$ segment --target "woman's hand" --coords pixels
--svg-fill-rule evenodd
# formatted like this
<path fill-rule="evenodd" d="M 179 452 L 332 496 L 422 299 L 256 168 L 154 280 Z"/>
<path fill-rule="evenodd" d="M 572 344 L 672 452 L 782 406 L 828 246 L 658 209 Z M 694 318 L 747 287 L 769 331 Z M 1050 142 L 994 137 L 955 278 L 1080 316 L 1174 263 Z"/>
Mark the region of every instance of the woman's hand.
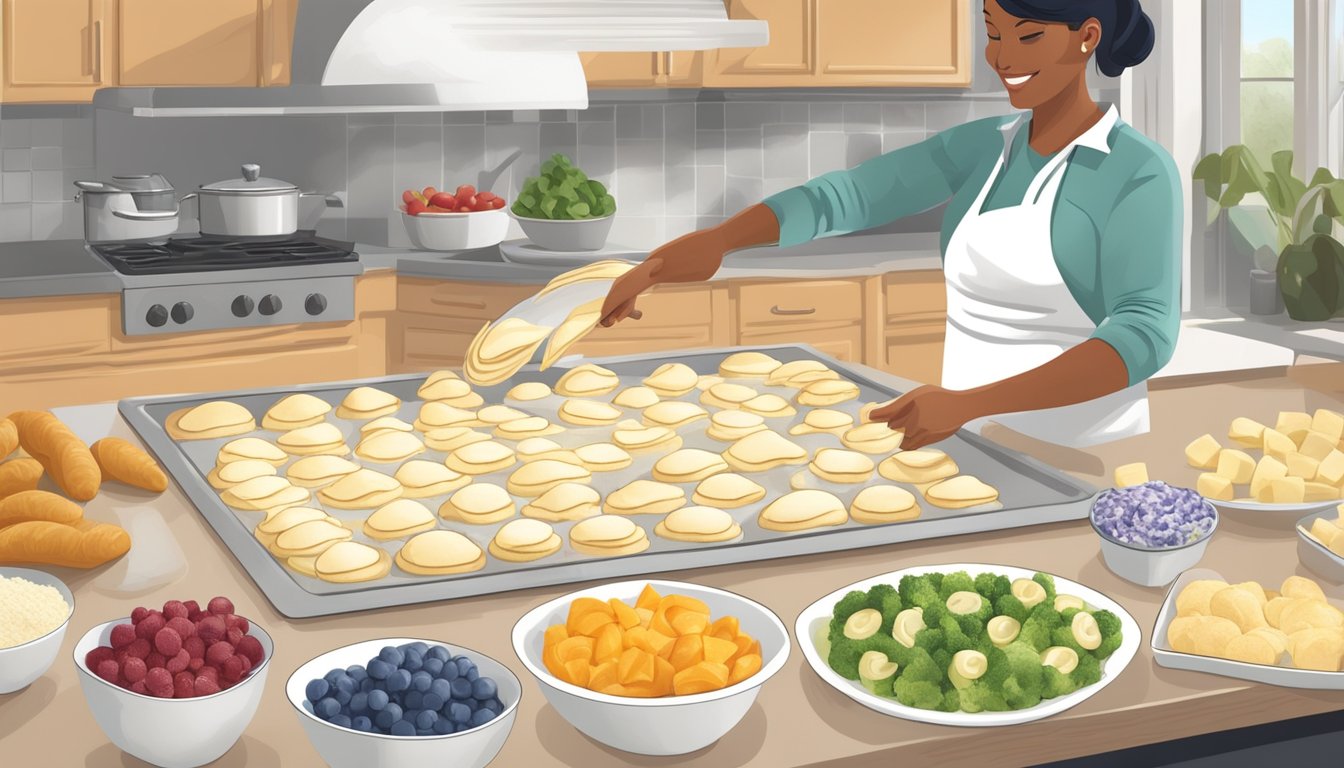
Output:
<path fill-rule="evenodd" d="M 712 277 L 721 265 L 725 251 L 722 235 L 715 228 L 691 233 L 670 242 L 652 251 L 642 263 L 615 280 L 603 305 L 601 326 L 609 327 L 631 315 L 635 308 L 636 297 L 658 283 L 704 281 Z"/>
<path fill-rule="evenodd" d="M 918 449 L 941 441 L 950 437 L 968 422 L 981 416 L 967 392 L 948 390 L 937 386 L 927 385 L 913 390 L 894 401 L 871 412 L 868 417 L 871 422 L 887 422 L 891 429 L 904 432 L 902 449 Z"/>

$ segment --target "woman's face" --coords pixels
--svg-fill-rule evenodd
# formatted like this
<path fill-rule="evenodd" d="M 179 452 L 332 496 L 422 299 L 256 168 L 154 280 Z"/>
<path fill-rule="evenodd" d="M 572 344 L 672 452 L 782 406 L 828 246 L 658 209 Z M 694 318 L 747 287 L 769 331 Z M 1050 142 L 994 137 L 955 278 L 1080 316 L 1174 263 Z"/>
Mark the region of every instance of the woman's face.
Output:
<path fill-rule="evenodd" d="M 986 58 L 1003 83 L 1015 108 L 1029 111 L 1049 101 L 1085 76 L 1085 69 L 1101 37 L 1100 22 L 1091 18 L 1077 30 L 1071 30 L 1066 23 L 1042 22 L 1018 18 L 1005 12 L 996 0 L 983 0 L 987 34 Z"/>

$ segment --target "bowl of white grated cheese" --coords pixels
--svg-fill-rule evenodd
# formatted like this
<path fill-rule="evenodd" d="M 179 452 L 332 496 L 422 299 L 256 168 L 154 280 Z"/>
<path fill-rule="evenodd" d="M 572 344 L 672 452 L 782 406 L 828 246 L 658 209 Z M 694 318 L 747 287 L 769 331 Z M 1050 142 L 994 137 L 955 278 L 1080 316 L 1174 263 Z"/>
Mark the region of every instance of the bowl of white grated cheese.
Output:
<path fill-rule="evenodd" d="M 0 695 L 24 689 L 48 670 L 58 654 L 74 608 L 74 598 L 67 586 L 57 578 L 42 571 L 22 568 L 0 567 Z"/>

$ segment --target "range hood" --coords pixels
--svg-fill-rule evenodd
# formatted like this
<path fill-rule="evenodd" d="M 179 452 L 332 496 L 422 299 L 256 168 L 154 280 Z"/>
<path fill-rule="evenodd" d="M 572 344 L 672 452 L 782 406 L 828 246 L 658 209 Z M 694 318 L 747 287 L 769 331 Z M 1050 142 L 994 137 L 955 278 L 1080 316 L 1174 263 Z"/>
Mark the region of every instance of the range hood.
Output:
<path fill-rule="evenodd" d="M 728 19 L 723 0 L 302 0 L 298 9 L 293 44 L 291 86 L 266 88 L 188 87 L 108 88 L 95 92 L 94 106 L 147 116 L 274 115 L 295 114 L 588 108 L 588 93 L 578 51 L 678 51 L 761 46 L 769 41 L 766 21 Z"/>

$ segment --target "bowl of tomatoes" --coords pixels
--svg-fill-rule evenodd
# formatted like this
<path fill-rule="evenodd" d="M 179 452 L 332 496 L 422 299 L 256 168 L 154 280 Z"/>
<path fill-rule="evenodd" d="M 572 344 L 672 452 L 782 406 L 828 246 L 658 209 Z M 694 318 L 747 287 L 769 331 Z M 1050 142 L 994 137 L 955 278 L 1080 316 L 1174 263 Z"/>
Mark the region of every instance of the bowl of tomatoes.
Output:
<path fill-rule="evenodd" d="M 417 249 L 435 251 L 452 251 L 478 249 L 499 244 L 507 235 L 509 220 L 506 200 L 490 191 L 478 191 L 471 185 L 463 184 L 455 192 L 439 191 L 432 187 L 404 191 L 400 208 L 408 237 Z"/>

